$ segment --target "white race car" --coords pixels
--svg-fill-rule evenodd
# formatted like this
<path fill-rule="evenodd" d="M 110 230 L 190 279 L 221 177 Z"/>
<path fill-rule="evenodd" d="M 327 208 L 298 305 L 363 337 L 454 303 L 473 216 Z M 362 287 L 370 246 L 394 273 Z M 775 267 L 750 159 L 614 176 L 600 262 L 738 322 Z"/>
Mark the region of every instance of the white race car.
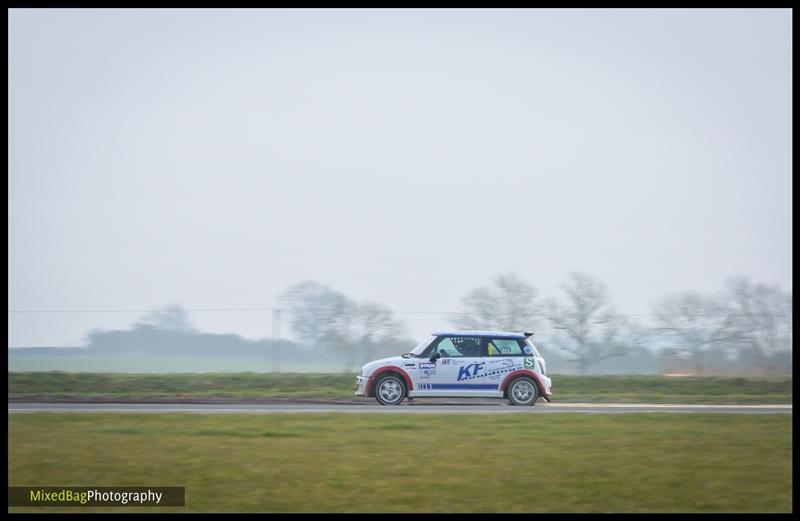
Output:
<path fill-rule="evenodd" d="M 549 401 L 552 394 L 551 381 L 546 375 L 546 363 L 529 338 L 533 333 L 480 331 L 446 331 L 434 333 L 404 355 L 378 360 L 365 364 L 356 380 L 356 395 L 374 397 L 383 405 L 399 405 L 404 398 L 431 397 L 485 397 L 507 398 L 512 405 L 533 405 L 540 396 Z"/>

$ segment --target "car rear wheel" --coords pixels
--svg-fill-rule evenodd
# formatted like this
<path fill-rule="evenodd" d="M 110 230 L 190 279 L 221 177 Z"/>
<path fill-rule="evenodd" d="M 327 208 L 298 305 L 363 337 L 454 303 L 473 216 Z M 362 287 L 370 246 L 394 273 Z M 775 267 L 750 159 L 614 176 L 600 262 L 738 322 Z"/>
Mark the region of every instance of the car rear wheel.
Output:
<path fill-rule="evenodd" d="M 391 374 L 380 377 L 375 386 L 375 396 L 378 402 L 382 405 L 399 405 L 406 396 L 406 390 L 404 382 L 396 375 Z"/>
<path fill-rule="evenodd" d="M 509 386 L 507 395 L 509 400 L 512 405 L 521 406 L 529 406 L 534 404 L 538 398 L 539 393 L 537 385 L 530 378 L 524 377 L 519 377 L 512 381 Z"/>

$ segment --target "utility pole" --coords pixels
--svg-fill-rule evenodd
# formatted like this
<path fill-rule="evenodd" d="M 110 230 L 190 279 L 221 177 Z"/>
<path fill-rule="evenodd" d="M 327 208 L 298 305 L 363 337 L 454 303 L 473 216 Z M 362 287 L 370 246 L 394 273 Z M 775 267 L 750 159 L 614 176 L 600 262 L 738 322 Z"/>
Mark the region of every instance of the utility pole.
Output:
<path fill-rule="evenodd" d="M 282 309 L 280 308 L 274 308 L 272 312 L 272 338 L 273 342 L 272 351 L 272 368 L 273 372 L 280 372 L 280 350 L 278 344 L 280 337 L 280 321 Z"/>

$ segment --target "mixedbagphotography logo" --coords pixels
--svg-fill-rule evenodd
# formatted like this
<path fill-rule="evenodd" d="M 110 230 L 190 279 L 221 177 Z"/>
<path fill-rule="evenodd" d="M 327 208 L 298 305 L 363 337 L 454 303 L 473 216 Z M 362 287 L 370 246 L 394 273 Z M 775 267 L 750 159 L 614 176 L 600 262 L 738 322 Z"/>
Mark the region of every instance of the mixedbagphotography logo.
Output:
<path fill-rule="evenodd" d="M 123 506 L 185 506 L 185 487 L 42 487 L 8 486 L 8 506 L 15 506 Z"/>

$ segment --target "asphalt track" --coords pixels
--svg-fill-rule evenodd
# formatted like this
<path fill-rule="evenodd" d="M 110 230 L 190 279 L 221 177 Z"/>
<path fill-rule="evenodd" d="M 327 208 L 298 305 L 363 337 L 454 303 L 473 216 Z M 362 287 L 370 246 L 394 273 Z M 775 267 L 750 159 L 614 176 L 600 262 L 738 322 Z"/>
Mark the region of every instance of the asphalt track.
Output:
<path fill-rule="evenodd" d="M 8 403 L 8 414 L 40 412 L 73 413 L 194 413 L 216 414 L 237 413 L 259 414 L 282 413 L 332 413 L 437 414 L 536 414 L 559 413 L 609 414 L 632 413 L 689 413 L 792 414 L 792 405 L 692 405 L 670 404 L 617 404 L 539 403 L 532 407 L 515 407 L 503 402 L 491 405 L 460 403 L 437 404 L 424 402 L 395 406 L 382 406 L 375 404 L 177 404 L 160 403 L 156 404 L 110 403 Z"/>

